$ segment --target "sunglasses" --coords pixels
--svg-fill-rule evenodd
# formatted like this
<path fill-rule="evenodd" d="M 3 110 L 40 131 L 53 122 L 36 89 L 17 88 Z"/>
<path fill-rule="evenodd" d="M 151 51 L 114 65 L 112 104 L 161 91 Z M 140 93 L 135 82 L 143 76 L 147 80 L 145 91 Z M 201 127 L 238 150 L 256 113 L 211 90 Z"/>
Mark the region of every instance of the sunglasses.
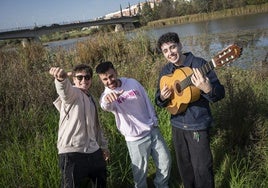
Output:
<path fill-rule="evenodd" d="M 89 75 L 84 75 L 86 76 L 80 75 L 76 75 L 78 76 L 73 76 L 75 77 L 80 81 L 82 81 L 84 77 L 85 80 L 90 80 L 91 78 L 91 76 Z"/>

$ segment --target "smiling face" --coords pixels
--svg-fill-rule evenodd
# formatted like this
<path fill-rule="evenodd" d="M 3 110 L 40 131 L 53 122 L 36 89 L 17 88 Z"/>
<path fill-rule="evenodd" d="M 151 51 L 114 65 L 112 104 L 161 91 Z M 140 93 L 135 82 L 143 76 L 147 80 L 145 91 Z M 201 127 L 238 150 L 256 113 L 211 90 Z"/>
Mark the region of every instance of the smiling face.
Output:
<path fill-rule="evenodd" d="M 167 42 L 168 43 L 163 43 L 161 46 L 161 50 L 165 58 L 172 63 L 176 65 L 180 65 L 182 60 L 182 53 L 181 51 L 182 47 L 181 43 Z"/>
<path fill-rule="evenodd" d="M 73 77 L 73 81 L 76 87 L 79 88 L 84 91 L 88 91 L 88 90 L 90 87 L 92 83 L 92 78 L 90 74 L 85 71 L 79 71 L 81 72 L 76 72 L 74 76 Z"/>
<path fill-rule="evenodd" d="M 99 77 L 102 82 L 106 88 L 107 86 L 108 88 L 113 90 L 117 88 L 118 86 L 119 88 L 120 82 L 117 78 L 117 73 L 114 69 L 110 68 L 104 73 L 99 73 Z"/>

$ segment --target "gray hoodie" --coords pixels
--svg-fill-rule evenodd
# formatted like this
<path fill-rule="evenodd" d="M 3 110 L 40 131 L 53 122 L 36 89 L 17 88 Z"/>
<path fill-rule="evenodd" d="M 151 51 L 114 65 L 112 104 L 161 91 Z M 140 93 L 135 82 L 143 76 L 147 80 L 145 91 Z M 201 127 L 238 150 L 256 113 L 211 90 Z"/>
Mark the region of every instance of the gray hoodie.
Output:
<path fill-rule="evenodd" d="M 68 78 L 61 82 L 55 79 L 55 84 L 56 90 L 59 96 L 53 103 L 57 109 L 60 113 L 58 136 L 57 146 L 59 154 L 72 152 L 87 153 L 92 153 L 96 151 L 100 148 L 104 149 L 108 149 L 108 142 L 104 136 L 99 123 L 97 111 L 95 103 L 92 97 L 87 95 L 82 91 L 78 88 L 72 85 Z"/>

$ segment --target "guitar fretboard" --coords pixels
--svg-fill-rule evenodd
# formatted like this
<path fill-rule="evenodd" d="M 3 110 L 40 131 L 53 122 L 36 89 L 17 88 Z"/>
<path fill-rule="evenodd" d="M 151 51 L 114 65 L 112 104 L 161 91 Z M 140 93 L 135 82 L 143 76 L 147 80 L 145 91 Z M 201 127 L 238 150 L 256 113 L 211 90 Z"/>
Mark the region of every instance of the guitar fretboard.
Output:
<path fill-rule="evenodd" d="M 200 68 L 199 69 L 200 72 L 204 75 L 205 75 L 210 71 L 214 69 L 214 66 L 212 61 L 209 61 L 209 62 L 205 64 Z M 192 74 L 190 75 L 189 75 L 182 81 L 181 81 L 180 85 L 180 89 L 181 91 L 188 87 L 189 86 L 194 84 L 191 82 L 191 78 Z"/>

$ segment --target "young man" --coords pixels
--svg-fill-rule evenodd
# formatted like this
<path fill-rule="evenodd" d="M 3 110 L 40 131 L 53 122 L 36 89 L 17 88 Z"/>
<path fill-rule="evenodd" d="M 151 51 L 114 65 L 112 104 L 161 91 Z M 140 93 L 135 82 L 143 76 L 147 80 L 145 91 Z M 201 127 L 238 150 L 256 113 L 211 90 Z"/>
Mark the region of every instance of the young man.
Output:
<path fill-rule="evenodd" d="M 120 132 L 125 138 L 132 163 L 132 169 L 134 180 L 135 188 L 146 188 L 147 184 L 146 180 L 148 163 L 150 155 L 151 155 L 155 163 L 157 171 L 154 181 L 155 186 L 159 188 L 167 188 L 170 174 L 171 160 L 169 151 L 165 142 L 158 128 L 158 120 L 155 111 L 149 98 L 145 90 L 141 84 L 134 79 L 125 77 L 117 78 L 117 72 L 111 62 L 102 62 L 96 66 L 96 71 L 105 87 L 105 89 L 100 98 L 100 104 L 103 110 L 109 111 L 113 113 L 115 117 L 117 127 Z"/>
<path fill-rule="evenodd" d="M 82 64 L 75 66 L 72 73 L 73 77 L 74 87 L 67 77 L 67 73 L 62 69 L 58 67 L 52 67 L 49 72 L 55 79 L 55 86 L 59 97 L 54 103 L 54 104 L 60 113 L 60 115 L 57 146 L 58 150 L 60 163 L 60 169 L 62 174 L 61 187 L 64 188 L 77 188 L 87 184 L 90 178 L 95 185 L 95 187 L 102 188 L 106 188 L 106 179 L 107 175 L 106 170 L 106 164 L 105 160 L 109 159 L 109 154 L 107 142 L 103 135 L 98 119 L 97 109 L 92 97 L 89 92 L 92 81 L 92 70 L 89 66 Z"/>
<path fill-rule="evenodd" d="M 210 148 L 209 131 L 212 121 L 212 117 L 209 105 L 209 102 L 215 102 L 225 97 L 225 92 L 224 88 L 219 81 L 214 71 L 209 71 L 207 75 L 202 75 L 199 69 L 202 66 L 207 63 L 204 59 L 194 56 L 191 52 L 187 53 L 182 53 L 182 45 L 180 41 L 179 36 L 175 33 L 170 32 L 162 35 L 158 40 L 157 45 L 158 49 L 161 51 L 168 62 L 162 69 L 160 73 L 157 91 L 156 90 L 155 101 L 159 107 L 168 107 L 174 95 L 181 95 L 180 87 L 176 88 L 169 87 L 168 83 L 164 83 L 162 89 L 160 89 L 160 81 L 162 77 L 169 74 L 173 74 L 175 70 L 187 67 L 191 68 L 193 73 L 190 77 L 190 81 L 195 87 L 200 89 L 200 98 L 193 102 L 189 103 L 186 109 L 177 113 L 171 114 L 172 135 L 177 161 L 179 171 L 183 184 L 185 188 L 211 188 L 215 187 L 214 182 L 212 153 Z M 178 98 L 176 99 L 180 100 L 183 98 Z M 180 91 L 175 91 L 177 89 Z"/>

